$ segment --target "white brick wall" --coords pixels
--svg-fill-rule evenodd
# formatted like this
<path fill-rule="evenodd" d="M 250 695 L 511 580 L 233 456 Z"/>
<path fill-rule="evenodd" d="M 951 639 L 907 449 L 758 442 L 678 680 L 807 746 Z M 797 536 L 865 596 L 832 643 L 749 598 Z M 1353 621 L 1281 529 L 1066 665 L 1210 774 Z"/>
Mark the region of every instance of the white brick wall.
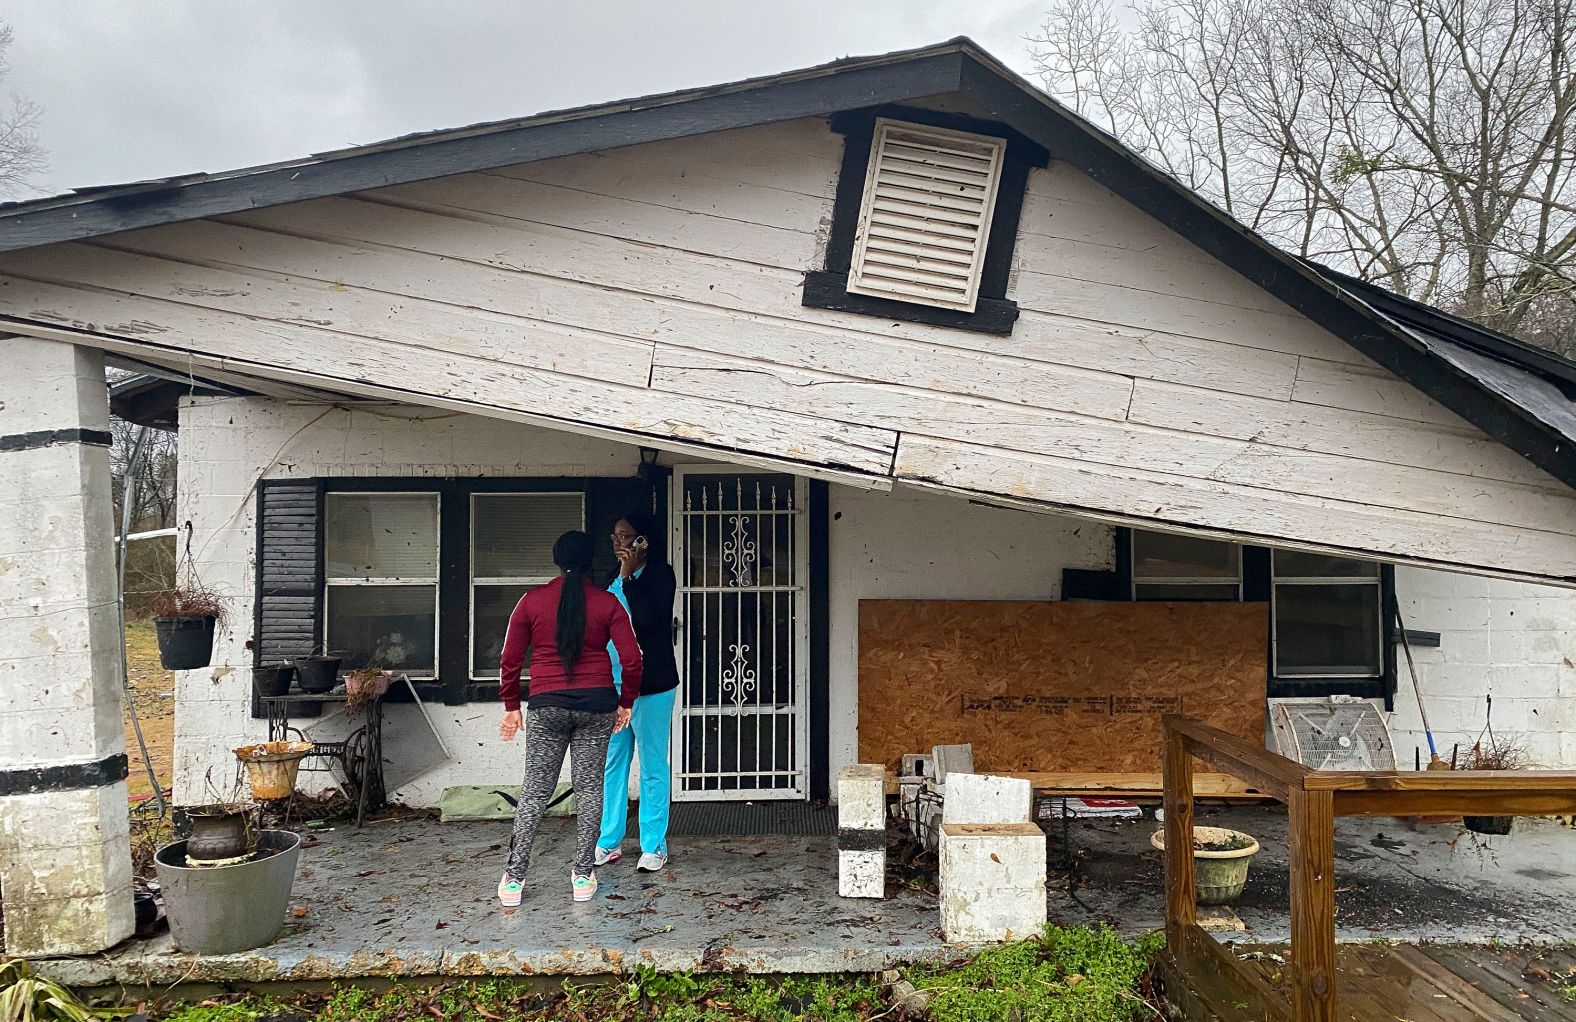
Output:
<path fill-rule="evenodd" d="M 254 575 L 256 482 L 259 478 L 330 476 L 622 476 L 634 474 L 638 448 L 480 417 L 403 407 L 357 410 L 265 400 L 196 398 L 185 401 L 181 413 L 178 521 L 194 524 L 192 547 L 204 582 L 225 594 L 230 606 L 230 626 L 217 640 L 212 668 L 177 674 L 175 798 L 180 805 L 206 801 L 208 787 L 226 792 L 234 777 L 233 747 L 262 739 L 265 723 L 250 718 L 249 707 Z M 401 790 L 398 797 L 412 805 L 433 804 L 446 786 L 517 780 L 522 768 L 523 744 L 496 741 L 497 702 L 458 706 L 428 705 L 428 712 L 454 758 Z"/>
<path fill-rule="evenodd" d="M 1413 648 L 1423 694 L 1441 755 L 1448 760 L 1457 743 L 1464 757 L 1484 727 L 1488 694 L 1493 696 L 1492 720 L 1497 732 L 1520 735 L 1538 767 L 1576 768 L 1576 593 L 1550 587 L 1410 568 L 1396 569 L 1397 599 L 1409 629 L 1441 632 L 1440 648 Z M 1401 766 L 1410 769 L 1417 748 L 1427 760 L 1426 740 L 1402 653 L 1398 648 L 1399 689 L 1391 725 Z"/>

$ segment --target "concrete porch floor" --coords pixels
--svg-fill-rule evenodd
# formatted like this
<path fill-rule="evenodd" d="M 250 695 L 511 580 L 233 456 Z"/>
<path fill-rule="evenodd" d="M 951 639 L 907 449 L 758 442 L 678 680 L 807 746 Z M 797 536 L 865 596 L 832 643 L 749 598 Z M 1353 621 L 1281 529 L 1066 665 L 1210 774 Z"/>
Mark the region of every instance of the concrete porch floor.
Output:
<path fill-rule="evenodd" d="M 423 819 L 335 828 L 304 852 L 292 904 L 305 910 L 267 947 L 232 956 L 196 957 L 175 951 L 167 934 L 126 944 L 104 955 L 39 963 L 41 972 L 74 986 L 321 980 L 348 977 L 620 973 L 646 964 L 661 970 L 800 972 L 876 971 L 900 963 L 950 960 L 966 950 L 943 942 L 935 899 L 919 891 L 890 888 L 887 901 L 852 901 L 837 897 L 835 839 L 828 837 L 692 837 L 675 840 L 670 868 L 656 877 L 637 874 L 631 860 L 600 870 L 597 900 L 576 906 L 568 893 L 573 821 L 546 820 L 521 908 L 498 908 L 494 893 L 509 834 L 504 823 L 441 824 Z M 1386 818 L 1337 821 L 1338 936 L 1343 940 L 1387 939 L 1447 943 L 1571 943 L 1576 937 L 1576 831 L 1550 821 L 1522 819 L 1511 836 L 1470 841 L 1458 827 L 1420 829 Z M 1149 820 L 1073 822 L 1071 843 L 1078 854 L 1076 901 L 1068 895 L 1057 833 L 1050 842 L 1050 919 L 1068 925 L 1107 922 L 1129 936 L 1162 926 L 1161 861 L 1147 841 L 1156 824 Z M 1289 937 L 1285 816 L 1273 809 L 1200 809 L 1200 822 L 1247 830 L 1263 845 L 1235 911 L 1247 929 L 1221 939 L 1273 944 Z"/>

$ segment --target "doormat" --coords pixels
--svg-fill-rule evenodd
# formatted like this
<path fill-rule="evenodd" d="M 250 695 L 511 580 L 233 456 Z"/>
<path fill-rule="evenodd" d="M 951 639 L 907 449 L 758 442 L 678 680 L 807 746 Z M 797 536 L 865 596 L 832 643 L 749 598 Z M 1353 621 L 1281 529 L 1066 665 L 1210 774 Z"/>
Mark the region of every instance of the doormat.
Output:
<path fill-rule="evenodd" d="M 768 835 L 797 836 L 835 836 L 837 832 L 837 812 L 834 806 L 789 801 L 756 803 L 719 801 L 700 803 L 693 802 L 675 803 L 670 810 L 669 833 L 676 836 L 745 836 Z"/>

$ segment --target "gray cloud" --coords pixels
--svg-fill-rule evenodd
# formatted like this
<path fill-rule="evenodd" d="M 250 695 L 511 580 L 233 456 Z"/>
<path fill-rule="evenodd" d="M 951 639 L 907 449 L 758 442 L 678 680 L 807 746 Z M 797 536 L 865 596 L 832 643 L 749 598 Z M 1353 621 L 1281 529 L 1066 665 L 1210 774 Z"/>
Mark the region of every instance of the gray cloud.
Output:
<path fill-rule="evenodd" d="M 245 166 L 404 134 L 777 72 L 855 54 L 883 52 L 967 34 L 1020 70 L 1025 64 L 1022 35 L 1036 27 L 1041 7 L 1033 0 L 841 0 L 771 3 L 680 0 L 560 3 L 489 0 L 444 4 L 404 0 L 12 0 L 1 15 L 16 31 L 7 86 L 45 105 L 42 138 L 51 162 L 39 191 Z"/>

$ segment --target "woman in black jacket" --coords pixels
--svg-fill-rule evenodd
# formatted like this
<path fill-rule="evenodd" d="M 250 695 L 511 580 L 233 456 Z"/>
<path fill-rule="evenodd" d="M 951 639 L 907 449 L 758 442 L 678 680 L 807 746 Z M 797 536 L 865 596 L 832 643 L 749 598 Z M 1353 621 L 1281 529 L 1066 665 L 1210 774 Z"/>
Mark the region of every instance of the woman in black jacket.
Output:
<path fill-rule="evenodd" d="M 642 853 L 636 868 L 648 872 L 658 872 L 668 863 L 667 834 L 671 796 L 670 732 L 679 679 L 671 632 L 677 580 L 666 558 L 663 533 L 652 514 L 636 511 L 625 515 L 614 527 L 612 538 L 620 569 L 608 588 L 628 609 L 642 653 L 644 668 L 630 726 L 614 735 L 607 751 L 601 831 L 594 858 L 598 866 L 619 861 L 627 823 L 629 776 L 632 750 L 639 748 L 639 840 Z M 615 683 L 622 684 L 615 650 L 614 655 Z"/>

